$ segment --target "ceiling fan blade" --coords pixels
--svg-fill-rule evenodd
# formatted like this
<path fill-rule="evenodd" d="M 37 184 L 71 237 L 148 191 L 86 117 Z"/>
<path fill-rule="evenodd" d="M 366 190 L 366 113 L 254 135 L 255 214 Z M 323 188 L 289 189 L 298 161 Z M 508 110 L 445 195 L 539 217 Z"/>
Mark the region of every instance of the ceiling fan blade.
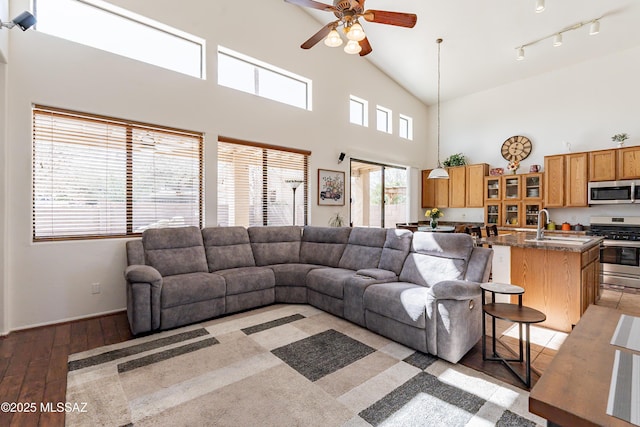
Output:
<path fill-rule="evenodd" d="M 373 10 L 368 10 L 363 13 L 363 16 L 366 21 L 398 26 L 410 28 L 414 27 L 417 21 L 417 15 L 408 13 Z"/>
<path fill-rule="evenodd" d="M 360 45 L 362 49 L 359 53 L 360 56 L 365 56 L 370 53 L 372 52 L 372 48 L 368 40 L 369 39 L 365 37 L 363 40 L 359 41 L 359 45 Z"/>
<path fill-rule="evenodd" d="M 327 36 L 332 29 L 336 26 L 339 21 L 335 21 L 328 24 L 322 28 L 310 38 L 301 45 L 301 48 L 305 49 L 309 49 L 315 45 L 321 40 Z"/>
<path fill-rule="evenodd" d="M 285 2 L 305 7 L 317 9 L 327 11 L 336 11 L 335 6 L 329 5 L 312 0 L 285 0 Z"/>

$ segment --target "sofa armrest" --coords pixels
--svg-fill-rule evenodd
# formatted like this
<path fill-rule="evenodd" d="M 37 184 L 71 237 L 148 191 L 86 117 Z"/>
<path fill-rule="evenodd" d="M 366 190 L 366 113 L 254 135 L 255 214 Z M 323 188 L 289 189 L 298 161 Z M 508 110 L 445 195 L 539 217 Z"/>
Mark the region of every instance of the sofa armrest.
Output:
<path fill-rule="evenodd" d="M 162 277 L 156 269 L 150 266 L 142 265 L 133 265 L 126 268 L 125 275 L 127 286 L 127 314 L 131 330 L 134 335 L 141 333 L 152 331 L 160 327 L 160 313 L 162 282 Z"/>
<path fill-rule="evenodd" d="M 442 281 L 429 288 L 428 294 L 431 299 L 438 300 L 466 300 L 475 298 L 481 295 L 480 283 L 461 280 L 449 280 L 447 281 Z"/>
<path fill-rule="evenodd" d="M 398 276 L 394 272 L 387 270 L 376 268 L 372 268 L 370 269 L 361 269 L 356 272 L 357 275 L 363 276 L 370 277 L 377 280 L 394 281 L 398 281 Z"/>

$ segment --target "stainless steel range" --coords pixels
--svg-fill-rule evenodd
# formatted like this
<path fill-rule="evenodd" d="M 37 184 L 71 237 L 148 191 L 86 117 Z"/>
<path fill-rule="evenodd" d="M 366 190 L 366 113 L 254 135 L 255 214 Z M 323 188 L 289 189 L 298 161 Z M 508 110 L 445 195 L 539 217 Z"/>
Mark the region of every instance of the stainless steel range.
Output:
<path fill-rule="evenodd" d="M 640 217 L 590 217 L 590 229 L 586 234 L 606 237 L 600 247 L 601 275 L 601 283 L 612 285 L 629 287 L 640 288 Z"/>

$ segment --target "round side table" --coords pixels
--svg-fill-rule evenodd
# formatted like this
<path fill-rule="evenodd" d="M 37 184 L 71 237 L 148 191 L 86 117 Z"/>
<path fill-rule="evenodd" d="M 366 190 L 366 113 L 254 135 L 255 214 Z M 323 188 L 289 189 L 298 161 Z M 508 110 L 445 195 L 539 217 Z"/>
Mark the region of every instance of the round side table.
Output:
<path fill-rule="evenodd" d="M 522 305 L 522 295 L 525 290 L 521 287 L 509 284 L 495 283 L 484 283 L 480 285 L 483 290 L 482 300 L 483 302 L 483 341 L 482 346 L 483 356 L 483 360 L 496 361 L 500 361 L 517 377 L 524 383 L 526 387 L 530 387 L 531 383 L 530 331 L 530 325 L 536 323 L 542 322 L 546 320 L 546 315 L 540 311 Z M 499 355 L 496 350 L 496 343 L 495 320 L 496 318 L 519 324 L 519 354 L 518 358 L 512 359 L 507 359 Z M 486 357 L 486 332 L 485 315 L 490 315 L 492 322 L 492 357 Z M 514 295 L 518 295 L 518 304 L 502 303 L 495 303 L 495 293 Z M 521 376 L 510 364 L 509 362 L 525 363 L 525 377 Z M 485 298 L 484 291 L 488 291 L 492 293 L 492 303 L 485 303 Z M 526 341 L 523 337 L 523 324 L 526 329 Z M 523 342 L 526 346 L 523 353 Z"/>

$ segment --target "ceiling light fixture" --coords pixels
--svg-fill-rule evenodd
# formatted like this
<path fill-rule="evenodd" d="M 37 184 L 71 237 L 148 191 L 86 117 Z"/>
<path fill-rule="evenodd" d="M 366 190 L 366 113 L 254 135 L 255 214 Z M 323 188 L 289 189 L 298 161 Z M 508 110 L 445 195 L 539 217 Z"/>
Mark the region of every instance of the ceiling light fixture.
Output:
<path fill-rule="evenodd" d="M 0 29 L 4 27 L 10 29 L 16 26 L 25 31 L 31 27 L 36 23 L 36 19 L 29 11 L 24 11 L 13 19 L 12 21 L 8 22 L 4 22 L 0 21 Z"/>
<path fill-rule="evenodd" d="M 344 51 L 349 54 L 358 54 L 362 49 L 362 48 L 358 42 L 354 40 L 349 40 L 344 48 Z"/>
<path fill-rule="evenodd" d="M 516 59 L 520 61 L 524 59 L 524 48 L 537 44 L 548 39 L 553 38 L 553 46 L 556 47 L 562 45 L 563 39 L 562 34 L 567 32 L 576 30 L 585 26 L 586 25 L 590 25 L 589 35 L 594 35 L 599 33 L 600 28 L 599 21 L 603 18 L 601 16 L 588 21 L 578 23 L 562 29 L 561 30 L 535 40 L 515 47 L 517 54 Z"/>
<path fill-rule="evenodd" d="M 563 42 L 561 33 L 559 33 L 555 35 L 553 41 L 553 45 L 554 47 L 558 47 L 562 45 Z"/>
<path fill-rule="evenodd" d="M 349 40 L 358 41 L 359 41 L 363 40 L 366 36 L 366 35 L 361 25 L 356 21 L 354 24 L 349 27 L 347 32 L 346 35 Z"/>
<path fill-rule="evenodd" d="M 536 0 L 535 12 L 538 13 L 540 13 L 544 11 L 545 9 L 545 0 Z"/>
<path fill-rule="evenodd" d="M 324 41 L 324 45 L 331 47 L 338 47 L 342 45 L 343 41 L 340 35 L 336 29 L 332 29 Z"/>
<path fill-rule="evenodd" d="M 448 179 L 449 175 L 446 170 L 442 168 L 440 161 L 439 153 L 440 145 L 440 96 L 441 66 L 440 53 L 443 39 L 439 38 L 435 41 L 438 45 L 437 77 L 437 163 L 437 168 L 433 169 L 428 175 L 428 179 Z"/>

